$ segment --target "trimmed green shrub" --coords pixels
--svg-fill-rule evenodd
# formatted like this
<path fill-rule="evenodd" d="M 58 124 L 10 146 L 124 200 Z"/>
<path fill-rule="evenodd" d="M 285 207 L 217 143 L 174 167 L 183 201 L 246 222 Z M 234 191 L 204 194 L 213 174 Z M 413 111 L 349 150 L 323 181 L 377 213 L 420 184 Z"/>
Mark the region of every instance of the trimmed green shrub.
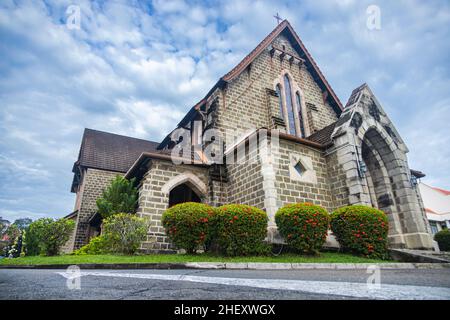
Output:
<path fill-rule="evenodd" d="M 58 254 L 61 247 L 68 241 L 76 223 L 72 220 L 66 219 L 61 219 L 55 220 L 51 218 L 41 218 L 31 223 L 24 234 L 24 251 L 27 256 L 40 254 L 49 256 L 53 256 Z"/>
<path fill-rule="evenodd" d="M 450 231 L 447 229 L 443 230 L 442 230 L 436 233 L 434 237 L 434 240 L 438 242 L 439 248 L 440 250 L 445 251 L 450 251 Z"/>
<path fill-rule="evenodd" d="M 23 240 L 24 250 L 26 256 L 35 256 L 40 254 L 41 250 L 40 244 L 43 233 L 44 228 L 46 228 L 48 224 L 51 224 L 54 220 L 50 218 L 41 218 L 31 223 L 26 230 L 26 233 Z"/>
<path fill-rule="evenodd" d="M 73 220 L 65 219 L 59 219 L 45 225 L 42 231 L 41 237 L 39 238 L 41 251 L 40 253 L 45 255 L 50 256 L 58 255 L 60 249 L 69 239 L 71 234 L 75 227 L 75 223 Z"/>
<path fill-rule="evenodd" d="M 101 254 L 108 253 L 108 245 L 106 237 L 102 235 L 92 238 L 88 244 L 73 252 L 74 255 L 97 255 Z"/>
<path fill-rule="evenodd" d="M 213 217 L 213 238 L 217 243 L 222 253 L 232 256 L 259 254 L 267 254 L 270 249 L 268 245 L 263 242 L 267 233 L 267 224 L 268 218 L 266 213 L 262 210 L 252 206 L 235 204 L 228 204 L 220 207 L 216 209 L 216 213 Z"/>
<path fill-rule="evenodd" d="M 346 251 L 372 258 L 389 259 L 388 250 L 388 219 L 385 213 L 378 209 L 362 205 L 354 205 L 342 207 L 334 211 L 331 216 L 331 228 L 342 248 Z"/>
<path fill-rule="evenodd" d="M 308 254 L 317 254 L 325 242 L 327 235 L 330 219 L 328 212 L 323 207 L 309 203 L 298 203 L 294 204 L 289 204 L 279 209 L 274 217 L 279 231 L 289 246 Z"/>
<path fill-rule="evenodd" d="M 108 252 L 123 254 L 132 254 L 136 253 L 142 241 L 144 241 L 146 237 L 148 228 L 148 223 L 142 218 L 137 217 L 136 215 L 124 213 L 120 213 L 113 215 L 103 221 L 102 239 L 100 240 L 105 242 L 105 247 Z M 95 241 L 99 241 L 97 238 Z"/>
<path fill-rule="evenodd" d="M 123 177 L 118 175 L 104 191 L 101 197 L 96 200 L 97 205 L 99 214 L 104 218 L 120 213 L 134 213 L 137 207 L 138 195 L 138 191 L 134 184 L 135 179 L 128 180 Z"/>
<path fill-rule="evenodd" d="M 185 249 L 187 253 L 191 254 L 195 253 L 198 248 L 205 245 L 205 243 L 210 236 L 210 230 L 211 218 L 214 213 L 214 208 L 206 204 L 191 202 L 186 202 L 171 207 L 164 212 L 162 218 L 162 223 L 171 242 L 178 248 Z"/>

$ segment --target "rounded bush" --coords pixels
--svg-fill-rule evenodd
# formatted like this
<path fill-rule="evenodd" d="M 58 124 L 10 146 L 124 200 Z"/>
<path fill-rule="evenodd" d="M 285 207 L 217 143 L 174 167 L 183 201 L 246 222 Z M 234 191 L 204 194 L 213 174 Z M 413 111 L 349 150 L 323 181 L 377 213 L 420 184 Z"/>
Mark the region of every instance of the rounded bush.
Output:
<path fill-rule="evenodd" d="M 263 254 L 267 253 L 269 249 L 267 245 L 263 243 L 267 233 L 267 224 L 268 218 L 266 213 L 262 210 L 258 208 L 246 205 L 232 204 L 219 207 L 216 211 L 213 222 L 214 234 L 214 239 L 219 247 L 221 252 L 227 255 L 234 256 L 242 255 Z"/>
<path fill-rule="evenodd" d="M 326 240 L 330 219 L 328 212 L 323 207 L 309 203 L 298 203 L 294 204 L 289 204 L 279 209 L 274 217 L 279 231 L 285 240 L 287 244 L 296 249 L 309 254 L 316 254 L 324 244 Z"/>
<path fill-rule="evenodd" d="M 168 209 L 163 213 L 162 220 L 163 225 L 170 240 L 177 248 L 184 249 L 190 254 L 195 253 L 198 247 L 204 245 L 209 236 L 210 226 L 210 221 L 211 217 L 214 213 L 214 209 L 209 205 L 201 203 L 188 202 L 184 203 L 178 204 Z"/>
<path fill-rule="evenodd" d="M 104 235 L 100 235 L 91 239 L 89 243 L 74 251 L 72 255 L 98 255 L 106 253 L 108 253 L 108 244 Z"/>
<path fill-rule="evenodd" d="M 434 240 L 438 242 L 439 248 L 440 250 L 445 251 L 450 251 L 450 231 L 447 229 L 443 230 L 442 230 L 436 233 L 434 237 Z"/>
<path fill-rule="evenodd" d="M 148 224 L 146 220 L 133 214 L 123 213 L 118 213 L 103 220 L 102 237 L 105 238 L 100 240 L 105 242 L 104 244 L 107 251 L 112 253 L 127 254 L 135 254 L 138 250 L 141 243 L 146 238 L 148 229 Z"/>
<path fill-rule="evenodd" d="M 388 219 L 385 213 L 378 209 L 362 205 L 355 205 L 342 207 L 334 211 L 331 216 L 331 228 L 342 248 L 347 251 L 357 254 L 372 258 L 388 259 L 388 242 L 387 238 L 388 234 Z"/>

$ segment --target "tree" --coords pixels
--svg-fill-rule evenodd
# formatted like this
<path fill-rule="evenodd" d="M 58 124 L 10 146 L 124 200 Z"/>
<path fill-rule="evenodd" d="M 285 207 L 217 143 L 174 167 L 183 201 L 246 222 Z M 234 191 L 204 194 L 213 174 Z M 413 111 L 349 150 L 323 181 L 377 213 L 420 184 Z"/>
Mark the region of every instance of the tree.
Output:
<path fill-rule="evenodd" d="M 48 225 L 52 223 L 54 219 L 48 218 L 41 218 L 31 223 L 26 231 L 24 238 L 24 249 L 26 256 L 35 256 L 40 254 L 41 250 L 40 243 L 44 233 L 44 229 L 48 227 Z"/>
<path fill-rule="evenodd" d="M 45 225 L 40 243 L 41 252 L 48 256 L 53 256 L 58 254 L 61 246 L 62 246 L 69 240 L 71 232 L 72 232 L 75 226 L 75 222 L 72 220 L 66 219 L 62 218 L 64 219 L 59 219 L 49 224 Z"/>
<path fill-rule="evenodd" d="M 17 226 L 12 224 L 8 227 L 4 233 L 4 235 L 7 241 L 6 247 L 3 249 L 5 256 L 12 257 L 16 257 L 20 255 L 21 247 L 21 232 Z M 19 247 L 17 247 L 18 242 L 19 240 L 20 244 Z"/>
<path fill-rule="evenodd" d="M 61 246 L 65 244 L 69 239 L 71 233 L 75 226 L 74 220 L 64 219 L 53 220 L 52 218 L 41 218 L 31 223 L 25 235 L 25 250 L 27 255 L 32 255 L 43 254 L 49 256 L 57 255 Z"/>
<path fill-rule="evenodd" d="M 5 233 L 9 240 L 9 241 L 14 242 L 15 240 L 20 234 L 21 233 L 19 228 L 16 225 L 12 224 L 7 229 Z"/>
<path fill-rule="evenodd" d="M 111 216 L 118 213 L 134 213 L 136 209 L 137 205 L 138 197 L 138 190 L 134 186 L 135 179 L 128 180 L 121 176 L 116 176 L 116 177 L 102 194 L 102 197 L 98 198 L 96 202 L 98 209 L 99 214 L 104 218 Z"/>
<path fill-rule="evenodd" d="M 8 228 L 10 224 L 10 222 L 8 220 L 4 219 L 0 216 L 0 240 L 2 239 Z"/>
<path fill-rule="evenodd" d="M 145 219 L 130 214 L 118 213 L 104 220 L 104 233 L 99 237 L 104 237 L 107 248 L 110 252 L 124 254 L 135 254 L 141 243 L 147 235 L 148 225 Z"/>
<path fill-rule="evenodd" d="M 19 218 L 21 219 L 16 219 L 13 224 L 14 225 L 16 225 L 20 230 L 24 230 L 27 229 L 32 222 L 32 219 L 28 218 Z"/>

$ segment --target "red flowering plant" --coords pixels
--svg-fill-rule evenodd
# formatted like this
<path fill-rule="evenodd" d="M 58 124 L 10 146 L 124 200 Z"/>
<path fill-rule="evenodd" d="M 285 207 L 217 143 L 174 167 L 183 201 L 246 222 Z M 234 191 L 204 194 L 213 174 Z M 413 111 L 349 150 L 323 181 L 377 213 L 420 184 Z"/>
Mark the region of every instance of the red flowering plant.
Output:
<path fill-rule="evenodd" d="M 185 249 L 187 253 L 194 254 L 198 248 L 205 245 L 205 243 L 210 235 L 210 229 L 211 219 L 216 209 L 206 204 L 191 202 L 184 203 L 178 204 L 166 210 L 162 216 L 162 223 L 171 242 L 179 249 Z"/>
<path fill-rule="evenodd" d="M 269 247 L 263 242 L 267 233 L 267 226 L 268 218 L 266 213 L 262 210 L 258 208 L 246 205 L 230 204 L 217 208 L 213 223 L 214 233 L 214 239 L 217 243 L 221 252 L 227 255 L 234 256 L 242 255 L 263 254 L 268 253 Z"/>
<path fill-rule="evenodd" d="M 309 203 L 297 203 L 295 204 L 289 204 L 279 209 L 275 215 L 275 219 L 279 232 L 289 246 L 302 252 L 309 254 L 317 254 L 321 247 L 322 247 L 326 240 L 330 218 L 328 213 L 323 207 Z"/>
<path fill-rule="evenodd" d="M 339 243 L 344 250 L 370 258 L 389 259 L 388 248 L 388 219 L 386 215 L 383 211 L 368 206 L 360 205 L 353 205 L 339 208 L 332 213 L 331 218 L 331 228 Z"/>

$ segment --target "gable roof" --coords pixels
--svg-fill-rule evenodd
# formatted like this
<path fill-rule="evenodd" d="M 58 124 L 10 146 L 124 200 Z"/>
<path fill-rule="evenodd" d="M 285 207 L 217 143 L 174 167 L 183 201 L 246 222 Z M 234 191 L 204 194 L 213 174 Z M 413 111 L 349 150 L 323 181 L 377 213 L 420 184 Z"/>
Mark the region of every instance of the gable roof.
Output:
<path fill-rule="evenodd" d="M 121 173 L 126 173 L 133 164 L 143 152 L 151 152 L 155 151 L 159 143 L 157 142 L 140 139 L 101 131 L 85 128 L 82 139 L 78 160 L 74 163 L 72 171 L 74 175 L 71 187 L 71 192 L 76 192 L 77 187 L 80 182 L 80 167 L 98 169 Z"/>
<path fill-rule="evenodd" d="M 293 42 L 299 47 L 295 48 L 300 52 L 300 57 L 306 60 L 306 63 L 313 73 L 314 78 L 318 81 L 321 86 L 328 91 L 331 96 L 332 102 L 334 102 L 341 112 L 343 110 L 343 106 L 339 99 L 324 76 L 309 52 L 293 28 L 287 20 L 283 20 L 271 33 L 258 44 L 256 48 L 249 53 L 240 63 L 220 79 L 228 83 L 235 78 L 250 65 L 255 58 L 259 56 L 267 46 L 271 44 L 273 40 L 283 32 L 287 31 L 292 37 Z"/>
<path fill-rule="evenodd" d="M 151 141 L 115 134 L 86 128 L 84 132 L 78 159 L 75 164 L 85 167 L 100 169 L 118 172 L 125 173 L 143 152 L 150 152 L 155 150 L 159 143 Z"/>
<path fill-rule="evenodd" d="M 292 38 L 293 42 L 297 46 L 293 46 L 300 52 L 300 57 L 305 60 L 305 64 L 312 73 L 313 77 L 319 84 L 322 90 L 326 90 L 329 94 L 330 101 L 333 108 L 339 116 L 343 110 L 343 105 L 320 70 L 318 66 L 291 25 L 288 20 L 284 20 L 270 33 L 246 56 L 232 69 L 226 74 L 220 78 L 217 82 L 210 90 L 204 98 L 200 100 L 197 104 L 190 108 L 188 112 L 176 127 L 178 128 L 184 125 L 192 119 L 196 115 L 196 111 L 206 102 L 208 97 L 219 87 L 223 87 L 226 83 L 231 81 L 241 74 L 272 42 L 276 37 L 285 32 Z M 170 132 L 163 140 L 159 146 L 158 149 L 164 148 L 170 140 Z"/>

